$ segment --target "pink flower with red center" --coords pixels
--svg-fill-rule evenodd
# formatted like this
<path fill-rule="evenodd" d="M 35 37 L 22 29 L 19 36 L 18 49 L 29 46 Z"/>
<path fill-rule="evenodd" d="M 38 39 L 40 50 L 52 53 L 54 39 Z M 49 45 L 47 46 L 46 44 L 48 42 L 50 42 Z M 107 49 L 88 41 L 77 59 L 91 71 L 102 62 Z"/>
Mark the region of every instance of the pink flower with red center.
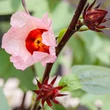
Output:
<path fill-rule="evenodd" d="M 52 63 L 55 61 L 56 57 L 55 46 L 56 48 L 56 42 L 54 34 L 52 30 L 52 26 L 51 21 L 48 17 L 48 14 L 45 14 L 42 19 L 34 17 L 24 12 L 16 12 L 16 13 L 12 15 L 11 20 L 11 27 L 8 32 L 4 34 L 2 41 L 2 48 L 4 48 L 8 53 L 12 55 L 10 58 L 10 61 L 13 62 L 14 66 L 18 69 L 19 69 L 23 70 L 37 62 L 41 62 L 44 66 L 47 63 Z"/>
<path fill-rule="evenodd" d="M 54 107 L 52 106 L 51 101 L 52 101 L 57 104 L 61 104 L 54 98 L 64 96 L 67 94 L 63 94 L 59 93 L 59 89 L 60 90 L 66 86 L 61 86 L 55 87 L 53 86 L 57 78 L 57 75 L 51 82 L 49 85 L 48 82 L 49 77 L 47 78 L 46 79 L 42 85 L 37 79 L 38 88 L 40 88 L 38 90 L 34 90 L 34 91 L 37 95 L 37 100 L 40 100 L 41 98 L 42 106 L 44 106 L 44 104 L 46 101 L 48 105 L 52 108 Z"/>
<path fill-rule="evenodd" d="M 108 12 L 106 10 L 100 9 L 99 8 L 100 4 L 97 6 L 93 8 L 94 4 L 95 4 L 96 0 L 94 0 L 94 2 L 90 5 L 88 4 L 84 10 L 83 14 L 84 24 L 91 30 L 98 31 L 96 32 L 101 32 L 101 29 L 103 29 L 107 27 L 99 24 L 103 23 L 107 21 L 107 19 L 105 19 L 105 17 Z"/>

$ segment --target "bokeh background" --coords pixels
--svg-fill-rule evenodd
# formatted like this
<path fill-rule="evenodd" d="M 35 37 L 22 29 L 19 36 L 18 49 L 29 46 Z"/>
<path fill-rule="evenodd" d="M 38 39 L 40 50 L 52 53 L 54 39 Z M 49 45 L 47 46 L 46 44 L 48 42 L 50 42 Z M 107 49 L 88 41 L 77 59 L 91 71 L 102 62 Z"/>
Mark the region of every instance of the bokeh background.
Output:
<path fill-rule="evenodd" d="M 69 41 L 61 53 L 54 66 L 51 72 L 51 73 L 52 78 L 55 74 L 59 74 L 59 79 L 70 72 L 70 68 L 74 65 L 100 65 L 106 67 L 110 67 L 110 31 L 108 30 L 109 31 L 104 31 L 104 33 L 97 33 L 92 31 L 82 32 L 75 33 Z M 36 84 L 35 77 L 41 79 L 43 75 L 43 72 L 45 68 L 39 63 L 36 64 L 28 68 L 24 71 L 17 70 L 14 68 L 12 63 L 10 63 L 9 59 L 10 55 L 6 53 L 3 49 L 0 48 L 0 110 L 29 110 L 30 107 L 33 102 L 35 95 L 31 90 L 37 89 L 36 88 Z M 38 17 L 42 17 L 45 13 L 49 12 L 49 16 L 52 20 L 53 24 L 53 29 L 56 36 L 57 37 L 59 32 L 63 29 L 67 28 L 71 20 L 79 0 L 26 0 L 27 7 L 30 13 L 34 16 Z M 56 105 L 54 105 L 55 109 L 56 110 L 110 110 L 110 95 L 96 95 L 87 93 L 80 89 L 78 90 L 72 91 L 68 93 L 69 95 L 63 98 L 59 99 L 58 99 L 62 104 L 64 107 Z M 1 46 L 2 37 L 5 32 L 7 32 L 10 27 L 10 19 L 11 15 L 17 11 L 24 10 L 21 3 L 21 0 L 0 0 L 0 44 Z M 101 7 L 108 10 L 109 12 L 107 17 L 109 17 L 110 9 L 110 0 L 97 0 L 97 4 L 101 2 L 103 3 Z M 45 105 L 46 106 L 46 110 L 50 110 L 52 109 Z M 93 2 L 93 0 L 88 0 L 89 4 Z M 110 28 L 110 22 L 107 22 L 106 26 L 107 24 Z"/>

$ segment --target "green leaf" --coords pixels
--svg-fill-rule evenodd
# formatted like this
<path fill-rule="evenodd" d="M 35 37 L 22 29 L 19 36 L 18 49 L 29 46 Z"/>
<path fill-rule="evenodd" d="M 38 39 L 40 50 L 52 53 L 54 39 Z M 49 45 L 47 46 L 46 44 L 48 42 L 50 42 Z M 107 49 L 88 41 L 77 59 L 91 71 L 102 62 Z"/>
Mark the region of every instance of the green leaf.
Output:
<path fill-rule="evenodd" d="M 69 42 L 68 43 L 68 44 L 70 47 L 73 53 L 73 64 L 82 64 L 83 62 L 84 56 L 84 52 L 85 50 L 83 44 L 80 39 L 79 36 L 78 37 L 75 33 L 74 36 L 70 38 Z"/>
<path fill-rule="evenodd" d="M 9 58 L 10 55 L 5 52 L 4 50 L 0 49 L 0 61 L 3 63 L 0 63 L 0 77 L 4 78 L 6 80 L 12 77 L 18 78 L 20 81 L 20 86 L 24 91 L 31 90 L 35 89 L 37 87 L 32 83 L 34 82 L 32 82 L 34 78 L 34 74 L 32 68 L 30 67 L 25 70 L 26 71 L 17 70 L 10 61 Z"/>
<path fill-rule="evenodd" d="M 73 97 L 77 97 L 81 98 L 82 96 L 86 94 L 86 92 L 81 89 L 79 89 L 71 91 L 72 98 Z"/>
<path fill-rule="evenodd" d="M 96 95 L 90 94 L 86 94 L 81 98 L 80 103 L 81 105 L 85 106 L 90 110 L 97 110 L 97 109 L 95 102 L 96 104 L 96 100 L 97 101 L 102 103 L 97 104 L 98 105 L 101 107 L 101 110 L 109 110 L 110 105 L 109 101 L 110 103 L 110 95 L 109 94 L 107 95 Z"/>
<path fill-rule="evenodd" d="M 80 36 L 80 40 L 84 43 L 83 44 L 85 50 L 84 59 L 84 63 L 87 64 L 92 64 L 96 61 L 97 55 L 97 53 L 101 47 L 103 43 L 103 42 L 98 34 L 94 32 L 90 31 L 85 31 L 87 32 L 82 32 L 78 33 L 78 36 Z"/>
<path fill-rule="evenodd" d="M 95 94 L 106 94 L 110 93 L 110 69 L 108 68 L 101 67 L 99 66 L 85 65 L 83 66 L 73 66 L 72 71 L 73 74 L 77 76 L 81 85 L 81 87 L 84 91 Z"/>
<path fill-rule="evenodd" d="M 63 86 L 66 85 L 66 87 L 61 90 L 66 91 L 71 91 L 81 88 L 80 82 L 78 78 L 78 76 L 77 78 L 74 74 L 71 74 L 67 75 L 61 78 L 60 83 L 59 81 L 59 86 Z"/>
<path fill-rule="evenodd" d="M 11 110 L 11 109 L 8 104 L 4 94 L 2 88 L 0 86 L 0 109 L 3 110 Z"/>
<path fill-rule="evenodd" d="M 22 0 L 11 0 L 12 7 L 15 11 L 16 10 L 19 8 L 21 1 Z"/>
<path fill-rule="evenodd" d="M 41 64 L 42 63 L 38 63 L 34 64 L 34 67 L 36 72 L 35 72 L 38 77 L 42 78 L 43 77 L 43 73 L 45 69 Z"/>
<path fill-rule="evenodd" d="M 59 3 L 60 2 L 62 1 L 60 0 L 47 0 L 50 11 L 50 12 L 54 11 L 57 6 Z"/>
<path fill-rule="evenodd" d="M 54 110 L 62 110 L 66 110 L 62 105 L 53 103 L 51 104 L 54 106 Z M 53 110 L 53 109 L 46 104 L 45 106 L 45 110 Z"/>
<path fill-rule="evenodd" d="M 40 77 L 40 79 L 42 79 L 45 69 L 46 68 L 42 66 L 41 63 L 37 63 L 33 65 L 35 66 L 34 67 L 36 72 L 35 72 L 38 77 Z M 51 73 L 50 71 L 50 75 L 52 75 L 56 74 L 57 71 L 60 64 L 60 60 L 59 62 L 60 58 L 61 57 L 57 58 L 56 62 L 55 62 L 53 67 L 52 68 Z"/>
<path fill-rule="evenodd" d="M 51 110 L 53 109 L 46 104 L 45 106 L 45 110 Z"/>
<path fill-rule="evenodd" d="M 80 103 L 81 105 L 85 106 L 90 110 L 97 110 L 97 108 L 95 104 L 95 102 L 98 98 L 99 101 L 99 97 L 95 96 L 97 95 L 89 94 L 88 93 L 86 94 L 81 98 Z"/>
<path fill-rule="evenodd" d="M 71 91 L 72 91 L 80 88 L 85 91 L 90 93 L 97 94 L 106 94 L 110 93 L 110 69 L 108 68 L 101 67 L 97 66 L 87 65 L 83 65 L 85 66 L 75 66 L 72 68 L 72 72 L 70 73 L 73 73 L 66 76 L 62 77 L 59 83 L 60 86 L 64 85 L 68 85 L 62 90 Z"/>
<path fill-rule="evenodd" d="M 54 104 L 54 106 L 55 110 L 66 110 L 66 107 L 65 109 L 62 105 L 56 104 Z"/>
<path fill-rule="evenodd" d="M 60 42 L 63 37 L 63 36 L 65 33 L 67 29 L 62 29 L 59 34 L 58 37 L 57 41 L 58 39 L 58 44 Z"/>
<path fill-rule="evenodd" d="M 53 25 L 53 28 L 55 33 L 58 34 L 60 29 L 61 31 L 62 29 L 67 27 L 70 22 L 73 15 L 74 9 L 74 7 L 69 4 L 65 2 L 60 2 L 52 13 L 51 12 L 51 16 L 53 23 L 52 21 Z"/>
<path fill-rule="evenodd" d="M 110 62 L 110 47 L 109 49 L 110 45 L 110 38 L 107 38 L 107 36 L 103 34 L 99 34 L 95 32 L 91 31 L 87 31 L 85 32 L 81 33 L 83 32 L 81 32 L 74 34 L 73 38 L 70 39 L 68 45 L 69 43 L 70 48 L 72 48 L 73 54 L 73 64 L 91 64 L 98 65 L 109 66 Z"/>

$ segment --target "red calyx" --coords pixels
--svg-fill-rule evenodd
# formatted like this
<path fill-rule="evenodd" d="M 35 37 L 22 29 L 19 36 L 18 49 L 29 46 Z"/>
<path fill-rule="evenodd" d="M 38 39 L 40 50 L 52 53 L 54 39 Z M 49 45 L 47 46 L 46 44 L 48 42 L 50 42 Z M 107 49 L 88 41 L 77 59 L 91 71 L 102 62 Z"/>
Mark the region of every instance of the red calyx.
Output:
<path fill-rule="evenodd" d="M 100 9 L 99 8 L 101 4 L 100 4 L 93 8 L 94 4 L 95 4 L 96 0 L 94 0 L 94 2 L 90 5 L 88 4 L 85 8 L 83 14 L 84 23 L 89 29 L 94 31 L 101 32 L 101 28 L 102 29 L 106 28 L 106 26 L 99 25 L 102 23 L 106 22 L 108 20 L 106 19 L 105 18 L 105 17 L 108 12 L 106 10 Z"/>
<path fill-rule="evenodd" d="M 34 90 L 34 91 L 37 95 L 37 100 L 40 100 L 41 98 L 42 106 L 44 106 L 44 104 L 46 101 L 48 105 L 52 108 L 53 108 L 51 101 L 52 101 L 57 104 L 61 104 L 54 98 L 64 96 L 67 94 L 63 94 L 59 93 L 59 89 L 60 90 L 66 86 L 61 86 L 55 87 L 53 86 L 57 78 L 57 75 L 51 82 L 49 85 L 48 82 L 49 77 L 48 76 L 42 85 L 37 79 L 38 88 L 40 88 L 38 90 Z"/>

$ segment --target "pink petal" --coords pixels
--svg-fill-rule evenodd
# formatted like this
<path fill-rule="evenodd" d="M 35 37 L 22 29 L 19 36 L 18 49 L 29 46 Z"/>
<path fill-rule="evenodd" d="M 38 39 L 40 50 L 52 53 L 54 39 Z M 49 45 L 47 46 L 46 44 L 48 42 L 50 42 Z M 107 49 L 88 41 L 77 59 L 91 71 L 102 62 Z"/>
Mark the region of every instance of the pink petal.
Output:
<path fill-rule="evenodd" d="M 52 31 L 50 30 L 46 32 L 44 32 L 42 36 L 43 40 L 42 42 L 47 45 L 49 46 L 53 45 L 52 46 L 56 47 L 56 42 L 55 37 Z"/>
<path fill-rule="evenodd" d="M 45 24 L 41 21 L 43 20 L 32 16 L 31 16 L 25 12 L 21 11 L 17 12 L 16 13 L 12 15 L 11 20 L 11 26 L 15 27 L 20 28 L 26 25 L 27 24 L 33 25 L 35 29 L 36 28 L 42 28 L 47 29 L 47 25 L 46 27 L 47 24 Z"/>
<path fill-rule="evenodd" d="M 11 56 L 10 59 L 11 62 L 13 62 L 13 64 L 17 69 L 24 70 L 26 68 L 25 65 L 21 65 L 23 61 L 23 59 L 19 56 Z"/>
<path fill-rule="evenodd" d="M 13 27 L 5 34 L 4 35 L 2 41 L 2 48 L 3 48 L 9 53 L 15 56 L 19 56 L 19 54 L 22 54 L 26 59 L 26 55 L 28 55 L 29 57 L 30 54 L 27 50 L 25 46 L 25 41 L 26 37 L 28 34 L 30 30 L 28 26 L 25 28 L 24 26 L 23 30 L 21 27 L 20 29 L 14 28 Z"/>
<path fill-rule="evenodd" d="M 43 16 L 42 21 L 48 28 L 53 28 L 51 26 L 52 22 L 50 18 L 48 17 L 48 13 L 47 13 Z"/>
<path fill-rule="evenodd" d="M 50 46 L 49 51 L 51 55 L 56 56 L 56 51 L 54 46 Z"/>
<path fill-rule="evenodd" d="M 51 63 L 55 62 L 56 58 L 56 56 L 49 55 L 43 59 L 42 60 L 41 62 L 44 67 L 47 63 Z"/>
<path fill-rule="evenodd" d="M 20 50 L 18 45 L 19 43 L 19 41 L 15 39 L 15 36 L 18 36 L 14 33 L 16 33 L 16 29 L 12 28 L 6 33 L 5 33 L 2 39 L 2 48 L 4 48 L 8 53 L 17 55 L 17 54 L 19 51 Z"/>
<path fill-rule="evenodd" d="M 13 62 L 14 66 L 18 69 L 24 70 L 28 67 L 34 65 L 32 64 L 36 63 L 40 61 L 48 55 L 47 53 L 39 52 L 33 52 L 35 53 L 31 56 L 30 56 L 26 59 L 25 60 L 23 55 L 22 57 L 19 53 L 19 56 L 12 56 L 10 57 L 10 61 Z"/>
<path fill-rule="evenodd" d="M 11 26 L 21 28 L 22 27 L 27 23 L 30 16 L 31 15 L 29 15 L 26 13 L 22 11 L 18 11 L 20 12 L 16 12 L 16 13 L 12 15 L 11 20 Z"/>
<path fill-rule="evenodd" d="M 40 61 L 49 55 L 47 54 L 49 53 L 40 52 L 36 51 L 34 52 L 32 57 L 33 57 L 35 61 Z"/>

